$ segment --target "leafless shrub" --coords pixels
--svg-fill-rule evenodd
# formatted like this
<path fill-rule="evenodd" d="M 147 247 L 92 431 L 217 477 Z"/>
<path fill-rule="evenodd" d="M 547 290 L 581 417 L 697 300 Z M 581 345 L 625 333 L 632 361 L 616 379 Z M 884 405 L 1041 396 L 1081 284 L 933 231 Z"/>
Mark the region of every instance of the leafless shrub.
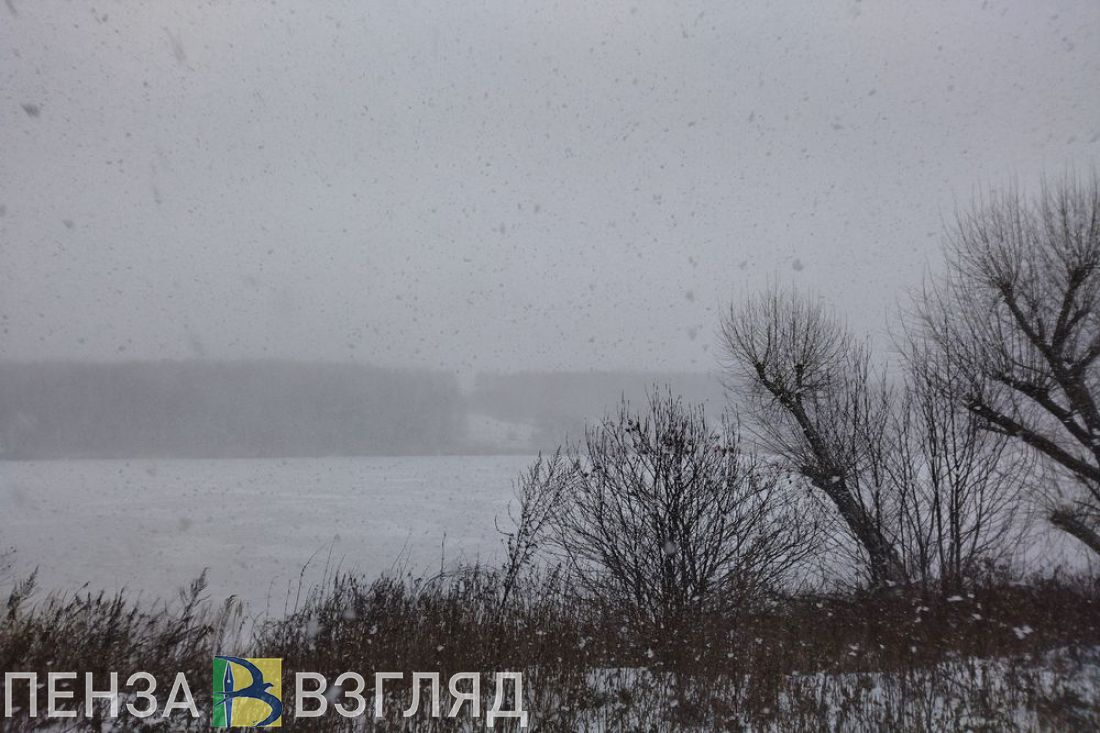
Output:
<path fill-rule="evenodd" d="M 506 604 L 523 571 L 527 568 L 537 552 L 540 544 L 546 537 L 547 531 L 566 494 L 573 466 L 559 448 L 548 458 L 540 454 L 533 465 L 520 477 L 515 488 L 518 510 L 515 514 L 510 506 L 509 511 L 512 527 L 507 531 L 498 530 L 505 535 L 507 553 L 503 570 L 501 604 Z"/>
<path fill-rule="evenodd" d="M 683 627 L 707 613 L 734 612 L 778 589 L 793 567 L 814 552 L 815 525 L 797 514 L 792 496 L 783 490 L 776 478 L 742 450 L 739 432 L 730 418 L 711 426 L 700 407 L 687 406 L 668 392 L 653 392 L 644 411 L 636 415 L 624 401 L 618 412 L 587 430 L 583 446 L 570 450 L 572 466 L 552 519 L 552 543 L 573 577 L 589 597 L 632 616 L 634 623 L 665 628 Z"/>

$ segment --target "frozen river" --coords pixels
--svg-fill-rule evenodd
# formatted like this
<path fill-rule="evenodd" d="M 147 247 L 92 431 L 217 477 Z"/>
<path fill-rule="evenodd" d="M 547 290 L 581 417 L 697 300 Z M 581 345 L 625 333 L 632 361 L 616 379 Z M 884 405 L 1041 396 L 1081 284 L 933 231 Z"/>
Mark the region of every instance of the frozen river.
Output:
<path fill-rule="evenodd" d="M 414 574 L 436 572 L 441 564 L 498 557 L 502 541 L 493 524 L 497 515 L 504 527 L 514 479 L 531 460 L 521 456 L 449 456 L 244 460 L 96 460 L 0 462 L 0 548 L 15 547 L 15 572 L 39 568 L 40 588 L 74 590 L 87 583 L 90 590 L 128 588 L 147 597 L 168 597 L 207 567 L 212 599 L 238 593 L 257 609 L 280 609 L 307 562 L 306 584 L 319 580 L 329 556 L 332 564 L 372 576 L 392 570 L 398 563 Z"/>
<path fill-rule="evenodd" d="M 41 590 L 115 590 L 124 587 L 147 598 L 175 598 L 176 590 L 208 568 L 209 598 L 220 599 L 233 593 L 247 600 L 254 610 L 281 612 L 288 597 L 292 598 L 305 565 L 305 587 L 320 581 L 327 565 L 373 577 L 396 569 L 422 576 L 461 561 L 499 560 L 502 544 L 493 519 L 506 526 L 513 481 L 533 459 L 522 456 L 446 456 L 241 460 L 140 460 L 0 461 L 0 550 L 15 547 L 14 572 L 0 572 L 0 601 L 10 580 L 38 568 Z M 1080 548 L 1038 520 L 1029 541 L 1020 543 L 1017 559 L 1033 570 L 1060 564 L 1073 568 L 1082 566 Z"/>

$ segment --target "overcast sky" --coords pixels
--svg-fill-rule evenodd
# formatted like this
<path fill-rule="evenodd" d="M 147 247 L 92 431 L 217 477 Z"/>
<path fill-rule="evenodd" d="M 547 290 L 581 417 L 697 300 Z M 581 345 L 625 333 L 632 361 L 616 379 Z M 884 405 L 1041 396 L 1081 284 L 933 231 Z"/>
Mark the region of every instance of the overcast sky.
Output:
<path fill-rule="evenodd" d="M 829 2 L 797 3 L 407 2 L 78 2 L 7 0 L 0 13 L 0 359 L 106 359 L 290 357 L 474 370 L 627 368 L 712 369 L 719 314 L 731 300 L 773 279 L 817 291 L 861 329 L 881 332 L 887 315 L 937 258 L 942 221 L 983 186 L 1095 167 L 1100 156 L 1100 2 Z"/>

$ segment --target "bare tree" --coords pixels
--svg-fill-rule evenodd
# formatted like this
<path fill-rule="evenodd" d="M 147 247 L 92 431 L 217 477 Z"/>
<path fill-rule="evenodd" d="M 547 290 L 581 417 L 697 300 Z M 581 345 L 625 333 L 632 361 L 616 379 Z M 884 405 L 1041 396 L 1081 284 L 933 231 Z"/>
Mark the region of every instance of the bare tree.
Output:
<path fill-rule="evenodd" d="M 1038 197 L 1028 200 L 1015 191 L 989 196 L 967 214 L 960 215 L 948 236 L 948 270 L 943 280 L 925 293 L 921 305 L 923 324 L 934 345 L 957 358 L 966 377 L 958 398 L 986 429 L 1013 438 L 1032 449 L 1071 481 L 1045 487 L 1042 496 L 1051 522 L 1100 554 L 1100 370 L 1096 364 L 1100 354 L 1100 188 L 1095 177 L 1087 184 L 1067 180 L 1054 187 L 1044 185 Z"/>
<path fill-rule="evenodd" d="M 634 415 L 625 401 L 618 412 L 586 430 L 584 444 L 572 450 L 573 469 L 553 520 L 553 540 L 579 585 L 598 600 L 633 614 L 637 622 L 668 627 L 690 622 L 702 613 L 736 610 L 778 588 L 791 569 L 814 551 L 814 526 L 798 524 L 794 508 L 776 481 L 743 452 L 737 428 L 728 418 L 711 427 L 701 407 L 688 406 L 669 394 L 652 393 L 646 411 Z"/>
<path fill-rule="evenodd" d="M 885 438 L 889 417 L 889 395 L 884 381 L 873 373 L 867 350 L 853 339 L 842 324 L 820 306 L 794 294 L 773 290 L 732 308 L 721 327 L 725 351 L 742 380 L 736 380 L 757 410 L 757 431 L 764 444 L 828 498 L 861 551 L 873 584 L 903 582 L 906 571 L 884 522 L 889 513 L 885 464 Z"/>
<path fill-rule="evenodd" d="M 956 593 L 985 566 L 1007 559 L 1024 529 L 1017 516 L 1029 462 L 1028 454 L 1014 449 L 1007 436 L 983 430 L 980 418 L 961 407 L 959 365 L 950 352 L 939 352 L 917 337 L 907 344 L 904 353 L 908 380 L 891 422 L 887 469 L 895 504 L 896 542 L 910 578 L 929 590 L 937 585 L 943 593 Z"/>

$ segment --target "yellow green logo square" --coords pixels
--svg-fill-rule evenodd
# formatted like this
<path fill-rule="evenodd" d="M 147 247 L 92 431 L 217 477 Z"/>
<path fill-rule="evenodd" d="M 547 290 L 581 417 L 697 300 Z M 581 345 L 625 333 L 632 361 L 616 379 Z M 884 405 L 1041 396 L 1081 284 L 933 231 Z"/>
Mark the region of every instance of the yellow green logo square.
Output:
<path fill-rule="evenodd" d="M 215 656 L 213 662 L 213 699 L 212 726 L 218 728 L 243 727 L 280 727 L 282 720 L 282 658 L 245 658 L 230 656 Z"/>

